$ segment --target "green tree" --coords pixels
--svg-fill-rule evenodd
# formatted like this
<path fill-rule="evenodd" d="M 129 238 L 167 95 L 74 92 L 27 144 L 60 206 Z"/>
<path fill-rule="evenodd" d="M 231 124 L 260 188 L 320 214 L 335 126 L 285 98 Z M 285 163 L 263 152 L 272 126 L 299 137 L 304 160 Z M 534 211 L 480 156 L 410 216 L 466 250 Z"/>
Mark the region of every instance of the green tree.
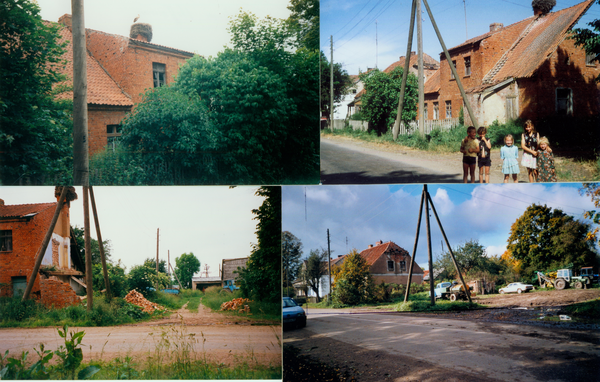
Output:
<path fill-rule="evenodd" d="M 320 101 L 321 99 L 320 109 L 322 114 L 329 116 L 331 115 L 329 110 L 330 102 L 330 90 L 331 64 L 325 55 L 321 50 L 320 55 Z M 334 103 L 340 103 L 347 92 L 349 87 L 352 85 L 350 77 L 345 69 L 344 70 L 341 63 L 334 63 L 333 71 L 334 85 Z"/>
<path fill-rule="evenodd" d="M 80 257 L 85 264 L 85 250 L 84 229 L 74 225 L 73 230 L 79 251 Z M 91 251 L 92 259 L 92 265 L 101 264 L 101 260 L 99 244 L 97 240 L 93 238 L 90 238 Z M 112 249 L 110 240 L 104 240 L 103 242 L 104 246 L 103 247 L 106 260 L 107 263 L 111 263 Z"/>
<path fill-rule="evenodd" d="M 573 29 L 573 33 L 572 38 L 575 38 L 575 46 L 583 46 L 587 54 L 594 55 L 596 61 L 600 60 L 600 19 L 595 19 L 587 24 L 593 28 L 591 30 L 586 28 L 577 28 Z M 600 74 L 596 80 L 600 82 Z M 600 4 L 600 0 L 598 0 L 599 5 Z"/>
<path fill-rule="evenodd" d="M 55 97 L 61 90 L 65 90 L 65 86 L 54 86 L 66 78 L 58 73 L 65 45 L 59 42 L 59 26 L 43 22 L 39 13 L 40 9 L 38 5 L 28 0 L 0 0 L 0 14 L 2 18 L 0 25 L 0 132 L 0 184 L 63 184 L 72 182 L 72 124 L 71 117 L 72 101 L 56 101 Z"/>
<path fill-rule="evenodd" d="M 146 296 L 150 295 L 156 287 L 158 282 L 158 290 L 163 289 L 168 287 L 170 283 L 168 277 L 164 274 L 161 273 L 157 274 L 155 269 L 150 268 L 143 265 L 137 265 L 132 268 L 128 274 L 129 284 L 129 289 L 132 290 L 134 289 Z"/>
<path fill-rule="evenodd" d="M 362 97 L 362 113 L 370 125 L 369 129 L 376 131 L 380 135 L 385 134 L 393 124 L 396 118 L 403 71 L 402 67 L 396 67 L 393 71 L 388 74 L 375 69 L 359 75 L 364 84 L 365 93 Z M 413 74 L 409 73 L 407 80 L 402 117 L 404 123 L 415 120 L 416 116 L 418 92 L 418 79 Z"/>
<path fill-rule="evenodd" d="M 148 258 L 144 261 L 143 265 L 152 269 L 156 269 L 156 259 L 152 258 Z M 166 260 L 160 260 L 158 270 L 159 268 L 159 272 L 167 274 L 167 267 Z"/>
<path fill-rule="evenodd" d="M 252 211 L 258 221 L 256 234 L 258 242 L 253 249 L 245 268 L 238 271 L 239 276 L 236 280 L 244 297 L 266 302 L 281 303 L 281 201 L 281 187 L 270 187 L 264 186 L 257 190 L 256 195 L 265 198 L 262 204 L 259 208 Z"/>
<path fill-rule="evenodd" d="M 125 297 L 129 290 L 128 276 L 125 273 L 125 269 L 119 261 L 117 264 L 107 264 L 107 269 L 111 292 L 114 297 Z M 105 283 L 104 276 L 101 264 L 93 264 L 93 286 L 95 291 L 100 291 L 105 289 Z"/>
<path fill-rule="evenodd" d="M 354 248 L 345 258 L 343 262 L 340 266 L 336 266 L 332 271 L 335 281 L 332 294 L 333 301 L 339 304 L 346 305 L 355 305 L 370 302 L 373 296 L 374 283 L 369 270 L 369 266 L 364 258 Z"/>
<path fill-rule="evenodd" d="M 289 231 L 284 231 L 282 234 L 282 258 L 283 280 L 283 287 L 291 287 L 293 282 L 298 276 L 301 264 L 302 248 L 302 242 Z"/>
<path fill-rule="evenodd" d="M 580 189 L 580 193 L 590 197 L 595 207 L 600 208 L 600 183 L 584 183 Z M 584 217 L 588 219 L 591 219 L 596 226 L 592 231 L 590 231 L 586 237 L 587 240 L 595 241 L 599 241 L 598 235 L 600 228 L 597 226 L 600 225 L 600 211 L 592 210 L 585 212 Z"/>
<path fill-rule="evenodd" d="M 489 280 L 491 276 L 499 274 L 500 269 L 497 263 L 491 260 L 487 255 L 484 247 L 476 240 L 470 240 L 452 250 L 457 263 L 463 275 L 468 277 L 489 276 L 485 278 Z M 440 279 L 458 279 L 458 275 L 449 251 L 439 256 L 434 263 L 434 267 L 437 271 L 443 269 L 438 277 Z"/>
<path fill-rule="evenodd" d="M 319 19 L 320 11 L 320 4 L 319 0 L 290 0 L 290 4 L 287 8 L 292 12 L 286 21 L 290 27 L 292 31 L 294 31 L 299 45 L 310 50 L 319 50 L 320 28 L 320 23 Z"/>
<path fill-rule="evenodd" d="M 200 271 L 201 264 L 199 260 L 191 253 L 184 253 L 179 257 L 175 259 L 176 266 L 174 271 L 177 276 L 182 284 L 181 287 L 184 288 L 191 289 L 192 285 L 192 278 L 194 274 Z"/>
<path fill-rule="evenodd" d="M 318 303 L 320 300 L 319 290 L 322 277 L 328 273 L 326 260 L 327 262 L 328 253 L 323 249 L 318 250 L 311 250 L 309 255 L 305 262 L 305 266 L 303 270 L 303 277 L 306 282 L 308 288 L 312 289 L 316 293 Z"/>
<path fill-rule="evenodd" d="M 513 258 L 522 262 L 523 276 L 530 278 L 536 270 L 541 270 L 564 267 L 570 264 L 576 269 L 596 262 L 597 255 L 592 242 L 585 240 L 591 228 L 588 224 L 577 221 L 571 216 L 567 215 L 561 210 L 534 204 L 529 206 L 523 215 L 516 220 L 511 227 L 507 248 Z"/>

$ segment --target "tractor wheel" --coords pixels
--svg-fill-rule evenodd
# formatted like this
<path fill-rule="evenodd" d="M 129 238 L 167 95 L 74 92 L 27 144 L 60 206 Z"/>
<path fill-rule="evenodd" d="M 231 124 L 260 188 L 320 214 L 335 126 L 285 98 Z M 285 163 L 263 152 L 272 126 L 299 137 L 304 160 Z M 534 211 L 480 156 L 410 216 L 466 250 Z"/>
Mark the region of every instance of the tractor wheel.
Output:
<path fill-rule="evenodd" d="M 449 298 L 451 299 L 449 300 L 453 302 L 457 300 L 457 295 L 455 294 L 451 294 Z"/>
<path fill-rule="evenodd" d="M 566 282 L 564 279 L 557 279 L 555 282 L 555 288 L 559 290 L 561 290 L 565 288 L 567 283 Z"/>
<path fill-rule="evenodd" d="M 522 292 L 521 288 L 520 290 L 519 288 L 517 291 L 518 294 L 521 294 Z"/>
<path fill-rule="evenodd" d="M 580 281 L 576 281 L 574 285 L 576 289 L 581 289 L 583 286 L 582 282 Z"/>

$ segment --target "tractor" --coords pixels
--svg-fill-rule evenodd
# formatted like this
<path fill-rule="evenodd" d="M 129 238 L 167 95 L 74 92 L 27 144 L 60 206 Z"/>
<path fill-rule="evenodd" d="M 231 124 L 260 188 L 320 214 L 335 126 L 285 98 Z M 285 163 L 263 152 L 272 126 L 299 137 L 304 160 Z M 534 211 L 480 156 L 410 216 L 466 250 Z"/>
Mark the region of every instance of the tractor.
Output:
<path fill-rule="evenodd" d="M 542 279 L 546 287 L 554 286 L 557 290 L 561 290 L 567 288 L 572 285 L 577 289 L 585 288 L 592 283 L 592 278 L 585 276 L 573 276 L 573 273 L 571 269 L 561 269 L 556 272 L 555 278 L 552 272 L 546 275 L 541 272 L 537 272 L 540 285 L 542 285 Z"/>

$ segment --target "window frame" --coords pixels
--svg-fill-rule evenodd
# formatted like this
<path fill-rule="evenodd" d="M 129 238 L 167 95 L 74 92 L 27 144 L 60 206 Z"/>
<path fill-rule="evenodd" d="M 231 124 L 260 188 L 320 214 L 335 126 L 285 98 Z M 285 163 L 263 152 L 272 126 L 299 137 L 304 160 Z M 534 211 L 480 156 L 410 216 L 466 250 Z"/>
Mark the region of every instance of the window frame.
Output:
<path fill-rule="evenodd" d="M 555 90 L 555 101 L 556 113 L 559 115 L 573 116 L 573 91 L 571 88 L 557 87 Z M 567 97 L 563 98 L 561 96 L 560 100 L 565 99 L 566 101 L 564 112 L 559 101 L 559 92 L 563 90 L 567 92 Z"/>
<path fill-rule="evenodd" d="M 451 119 L 452 117 L 452 105 L 451 100 L 446 100 L 445 103 L 445 119 Z"/>
<path fill-rule="evenodd" d="M 387 260 L 387 271 L 389 272 L 393 272 L 395 269 L 395 265 L 393 260 Z M 391 263 L 391 268 L 390 266 Z"/>
<path fill-rule="evenodd" d="M 154 88 L 162 87 L 167 85 L 166 82 L 166 64 L 155 62 L 152 63 L 153 82 Z"/>
<path fill-rule="evenodd" d="M 465 72 L 465 77 L 469 77 L 471 74 L 471 58 L 470 56 L 466 56 L 465 58 L 464 56 Z"/>
<path fill-rule="evenodd" d="M 12 230 L 0 230 L 0 252 L 12 252 L 13 250 L 13 239 Z M 3 246 L 7 243 L 9 243 L 8 244 L 7 248 Z"/>

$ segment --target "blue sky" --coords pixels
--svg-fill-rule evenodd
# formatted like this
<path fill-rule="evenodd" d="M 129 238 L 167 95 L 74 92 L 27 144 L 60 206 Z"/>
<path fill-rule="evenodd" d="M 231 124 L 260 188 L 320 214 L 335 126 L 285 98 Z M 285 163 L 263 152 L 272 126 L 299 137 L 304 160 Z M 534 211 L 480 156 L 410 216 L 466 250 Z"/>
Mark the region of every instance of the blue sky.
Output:
<path fill-rule="evenodd" d="M 289 231 L 302 241 L 305 258 L 312 249 L 327 248 L 327 229 L 330 229 L 332 257 L 345 254 L 354 247 L 360 251 L 380 240 L 386 242 L 391 240 L 412 254 L 414 243 L 422 185 L 331 186 L 283 187 L 283 212 L 282 230 Z M 578 219 L 583 219 L 583 211 L 595 209 L 589 198 L 579 194 L 580 183 L 559 183 L 553 184 L 428 185 L 428 189 L 452 248 L 471 240 L 478 240 L 487 250 L 488 255 L 498 255 L 504 252 L 512 223 L 533 203 L 546 205 L 560 209 Z M 419 265 L 427 265 L 427 250 L 425 220 L 423 216 L 416 260 Z M 432 250 L 434 257 L 442 252 L 442 237 L 433 213 L 431 214 L 432 240 Z"/>
<path fill-rule="evenodd" d="M 406 54 L 411 5 L 411 0 L 321 0 L 321 48 L 330 59 L 330 36 L 333 35 L 334 45 L 334 61 L 342 63 L 350 75 L 376 66 L 382 70 Z M 502 23 L 507 26 L 533 15 L 531 0 L 427 0 L 445 43 L 448 48 L 461 44 L 468 38 L 472 38 L 488 32 L 490 23 Z M 439 54 L 443 51 L 423 5 L 423 52 L 439 61 Z M 596 1 L 581 20 L 577 27 L 587 27 L 587 23 L 600 17 L 600 6 Z M 582 0 L 557 0 L 553 12 L 578 4 Z M 417 51 L 415 27 L 413 46 L 412 50 Z M 466 6 L 466 24 L 465 21 L 465 4 Z"/>

